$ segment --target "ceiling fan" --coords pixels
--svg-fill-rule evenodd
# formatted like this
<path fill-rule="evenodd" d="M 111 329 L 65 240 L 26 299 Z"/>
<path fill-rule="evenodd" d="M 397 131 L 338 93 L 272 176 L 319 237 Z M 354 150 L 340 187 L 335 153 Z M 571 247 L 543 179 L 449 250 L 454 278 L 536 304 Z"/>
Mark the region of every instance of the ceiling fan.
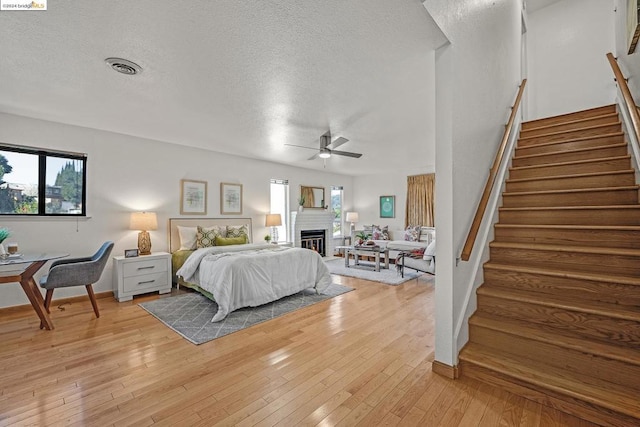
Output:
<path fill-rule="evenodd" d="M 332 154 L 356 158 L 360 158 L 363 154 L 336 150 L 336 148 L 349 141 L 347 138 L 339 137 L 332 142 L 330 131 L 328 131 L 320 137 L 320 145 L 319 149 L 291 144 L 283 144 L 285 145 L 315 150 L 318 151 L 307 160 L 312 160 L 319 158 L 328 159 Z"/>

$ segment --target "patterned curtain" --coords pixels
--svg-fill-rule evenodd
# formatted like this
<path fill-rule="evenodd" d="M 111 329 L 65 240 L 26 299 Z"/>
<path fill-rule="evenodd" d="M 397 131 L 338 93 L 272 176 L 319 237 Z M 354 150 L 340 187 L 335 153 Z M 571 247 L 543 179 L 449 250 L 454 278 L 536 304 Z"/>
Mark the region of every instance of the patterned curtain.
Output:
<path fill-rule="evenodd" d="M 422 175 L 409 176 L 407 180 L 407 189 L 405 222 L 405 226 L 414 225 L 434 227 L 434 214 L 435 210 L 434 206 L 435 196 L 435 174 L 424 174 Z"/>

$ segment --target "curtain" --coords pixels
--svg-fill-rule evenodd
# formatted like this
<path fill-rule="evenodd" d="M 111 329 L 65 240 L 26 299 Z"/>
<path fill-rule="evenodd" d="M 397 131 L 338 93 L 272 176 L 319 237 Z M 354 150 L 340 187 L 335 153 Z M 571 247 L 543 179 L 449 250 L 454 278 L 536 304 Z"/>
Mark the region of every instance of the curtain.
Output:
<path fill-rule="evenodd" d="M 407 179 L 407 191 L 405 217 L 405 226 L 414 225 L 434 227 L 434 214 L 435 210 L 434 206 L 435 196 L 435 174 L 424 174 L 422 175 L 409 176 Z"/>

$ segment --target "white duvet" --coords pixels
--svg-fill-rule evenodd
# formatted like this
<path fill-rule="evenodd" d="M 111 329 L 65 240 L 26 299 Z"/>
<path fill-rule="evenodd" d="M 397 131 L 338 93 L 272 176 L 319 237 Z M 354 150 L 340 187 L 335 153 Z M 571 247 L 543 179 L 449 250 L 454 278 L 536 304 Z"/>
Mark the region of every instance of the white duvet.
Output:
<path fill-rule="evenodd" d="M 288 296 L 309 288 L 315 288 L 318 293 L 324 290 L 332 283 L 329 271 L 318 252 L 300 248 L 285 248 L 267 244 L 247 244 L 234 246 L 222 246 L 198 249 L 190 256 L 176 273 L 188 282 L 194 283 L 212 293 L 219 308 L 211 322 L 221 321 L 231 312 L 242 307 L 257 306 Z"/>

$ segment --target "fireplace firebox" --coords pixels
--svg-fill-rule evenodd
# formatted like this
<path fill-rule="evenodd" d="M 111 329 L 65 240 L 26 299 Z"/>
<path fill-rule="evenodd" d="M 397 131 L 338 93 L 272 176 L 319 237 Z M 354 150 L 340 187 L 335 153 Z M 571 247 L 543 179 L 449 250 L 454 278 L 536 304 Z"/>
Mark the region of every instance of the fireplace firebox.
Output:
<path fill-rule="evenodd" d="M 301 247 L 304 248 L 313 250 L 317 252 L 322 256 L 326 256 L 325 241 L 326 237 L 325 230 L 318 229 L 320 230 L 301 230 Z"/>

